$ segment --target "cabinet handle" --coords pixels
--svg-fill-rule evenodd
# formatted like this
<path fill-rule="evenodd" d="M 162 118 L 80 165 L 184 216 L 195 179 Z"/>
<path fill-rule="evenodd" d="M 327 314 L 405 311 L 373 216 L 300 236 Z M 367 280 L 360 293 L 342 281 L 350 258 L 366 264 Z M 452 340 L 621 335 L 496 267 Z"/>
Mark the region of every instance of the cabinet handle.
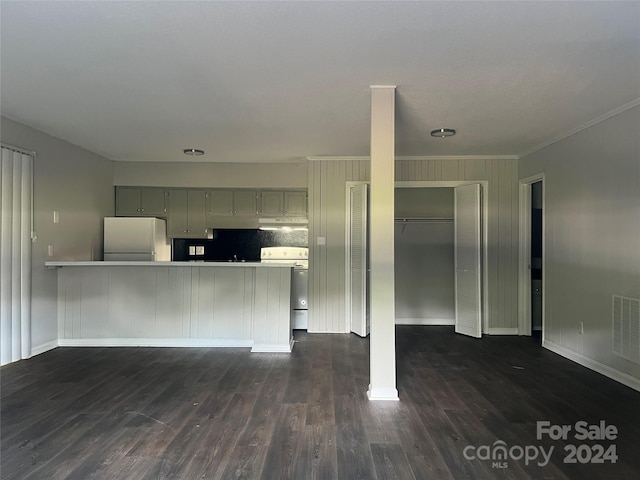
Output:
<path fill-rule="evenodd" d="M 144 212 L 146 210 L 142 209 L 141 208 L 141 212 Z"/>

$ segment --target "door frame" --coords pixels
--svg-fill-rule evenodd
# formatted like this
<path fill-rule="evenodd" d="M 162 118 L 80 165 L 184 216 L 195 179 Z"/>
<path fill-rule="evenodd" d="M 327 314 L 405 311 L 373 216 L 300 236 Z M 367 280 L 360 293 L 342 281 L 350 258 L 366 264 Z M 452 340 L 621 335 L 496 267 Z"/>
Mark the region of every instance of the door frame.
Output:
<path fill-rule="evenodd" d="M 531 273 L 530 268 L 532 227 L 531 226 L 531 209 L 532 205 L 531 192 L 533 183 L 542 182 L 542 274 L 542 338 L 544 342 L 545 326 L 546 278 L 546 237 L 545 233 L 546 215 L 545 173 L 540 173 L 519 180 L 519 245 L 518 268 L 518 335 L 532 336 L 531 307 Z"/>

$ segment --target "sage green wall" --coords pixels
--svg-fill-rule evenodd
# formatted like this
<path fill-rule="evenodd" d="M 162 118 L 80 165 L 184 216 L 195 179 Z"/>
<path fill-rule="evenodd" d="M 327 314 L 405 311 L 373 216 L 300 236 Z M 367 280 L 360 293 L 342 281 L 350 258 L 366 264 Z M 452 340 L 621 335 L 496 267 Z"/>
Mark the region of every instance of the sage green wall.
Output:
<path fill-rule="evenodd" d="M 32 352 L 37 353 L 56 346 L 58 337 L 57 314 L 57 272 L 44 266 L 45 261 L 89 260 L 102 258 L 103 217 L 113 215 L 113 175 L 112 162 L 105 158 L 2 116 L 0 126 L 1 142 L 30 151 L 35 151 L 34 172 L 34 226 L 37 237 L 32 253 Z M 59 224 L 53 224 L 53 211 L 59 211 Z M 48 245 L 52 245 L 54 250 L 53 258 L 48 256 Z"/>
<path fill-rule="evenodd" d="M 640 299 L 640 106 L 628 110 L 523 158 L 519 162 L 519 177 L 524 178 L 541 173 L 545 174 L 545 318 L 544 341 L 547 345 L 596 369 L 608 368 L 640 380 L 640 366 L 612 354 L 612 298 L 613 294 Z M 579 334 L 580 322 L 584 322 L 584 334 Z"/>
<path fill-rule="evenodd" d="M 114 162 L 114 170 L 113 185 L 148 186 L 191 187 L 195 188 L 218 187 L 247 188 L 307 188 L 307 165 L 306 161 L 302 163 L 246 164 L 205 163 L 191 162 Z"/>

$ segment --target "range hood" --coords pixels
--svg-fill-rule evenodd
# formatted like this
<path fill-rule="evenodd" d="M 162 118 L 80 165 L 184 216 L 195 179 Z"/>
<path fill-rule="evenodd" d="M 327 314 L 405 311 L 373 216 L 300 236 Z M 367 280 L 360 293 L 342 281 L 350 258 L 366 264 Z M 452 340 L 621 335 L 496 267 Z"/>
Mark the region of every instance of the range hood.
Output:
<path fill-rule="evenodd" d="M 284 230 L 288 229 L 295 230 L 306 230 L 308 226 L 308 218 L 304 217 L 273 217 L 269 218 L 258 218 L 258 224 L 259 228 L 265 230 Z"/>
<path fill-rule="evenodd" d="M 259 227 L 258 222 L 258 218 L 253 216 L 210 216 L 207 220 L 207 224 L 208 230 L 219 229 L 256 229 Z"/>

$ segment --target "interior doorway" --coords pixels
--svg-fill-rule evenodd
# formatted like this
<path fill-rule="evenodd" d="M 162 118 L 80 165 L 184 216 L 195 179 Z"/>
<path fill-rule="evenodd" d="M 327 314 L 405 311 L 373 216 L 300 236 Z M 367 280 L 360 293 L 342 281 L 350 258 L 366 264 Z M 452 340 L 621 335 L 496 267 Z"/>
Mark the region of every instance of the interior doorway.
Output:
<path fill-rule="evenodd" d="M 542 326 L 542 309 L 543 299 L 542 276 L 543 272 L 542 251 L 542 245 L 543 237 L 542 228 L 543 220 L 542 181 L 538 181 L 531 184 L 531 221 L 530 225 L 531 231 L 530 275 L 531 281 L 531 315 L 532 335 L 541 342 Z"/>
<path fill-rule="evenodd" d="M 520 180 L 520 205 L 519 220 L 520 224 L 519 243 L 519 314 L 518 331 L 520 335 L 527 335 L 534 336 L 541 344 L 544 338 L 545 270 L 544 254 L 545 250 L 544 231 L 544 207 L 545 201 L 544 174 L 539 174 Z"/>

